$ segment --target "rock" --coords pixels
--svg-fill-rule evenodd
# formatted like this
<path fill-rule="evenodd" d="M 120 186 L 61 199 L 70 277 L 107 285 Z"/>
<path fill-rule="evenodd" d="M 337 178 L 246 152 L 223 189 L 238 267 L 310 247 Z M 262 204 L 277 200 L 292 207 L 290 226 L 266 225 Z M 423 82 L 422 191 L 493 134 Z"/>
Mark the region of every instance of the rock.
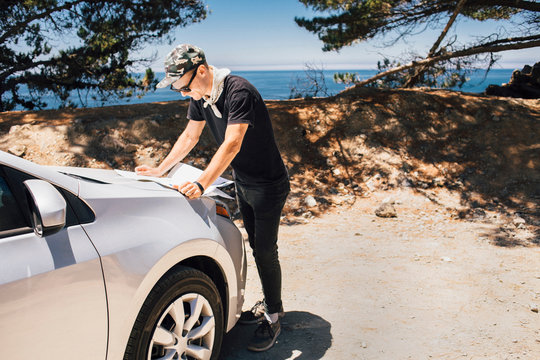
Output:
<path fill-rule="evenodd" d="M 525 65 L 522 70 L 514 70 L 510 80 L 508 83 L 501 86 L 495 85 L 489 85 L 484 92 L 487 95 L 531 99 L 536 99 L 540 98 L 540 61 L 532 67 L 528 65 Z"/>
<path fill-rule="evenodd" d="M 9 134 L 12 135 L 19 131 L 20 127 L 19 125 L 15 125 L 10 127 Z"/>
<path fill-rule="evenodd" d="M 334 169 L 333 172 L 334 175 L 337 176 L 341 175 L 341 171 L 338 169 Z"/>
<path fill-rule="evenodd" d="M 397 217 L 397 213 L 392 203 L 388 202 L 382 202 L 380 206 L 375 210 L 375 215 L 379 217 L 386 218 L 390 218 Z"/>
<path fill-rule="evenodd" d="M 538 307 L 538 305 L 536 304 L 532 304 L 529 306 L 531 311 L 537 313 L 539 312 Z"/>
<path fill-rule="evenodd" d="M 516 216 L 513 220 L 513 222 L 514 226 L 518 227 L 522 226 L 523 227 L 526 223 L 526 221 L 522 218 L 518 216 Z"/>
<path fill-rule="evenodd" d="M 374 183 L 373 179 L 369 179 L 371 180 L 368 180 L 365 184 L 367 188 L 371 191 L 372 191 L 377 187 L 374 184 Z"/>
<path fill-rule="evenodd" d="M 412 188 L 413 186 L 413 184 L 409 179 L 405 178 L 401 180 L 400 185 L 403 187 L 408 188 Z"/>
<path fill-rule="evenodd" d="M 133 153 L 137 151 L 138 149 L 137 145 L 133 144 L 128 144 L 127 146 L 126 144 L 125 151 L 129 153 Z"/>
<path fill-rule="evenodd" d="M 440 187 L 444 186 L 445 180 L 444 178 L 440 177 L 435 177 L 432 182 L 434 186 L 436 186 Z"/>
<path fill-rule="evenodd" d="M 25 155 L 27 148 L 26 146 L 22 145 L 15 145 L 8 149 L 8 153 L 10 153 L 16 156 L 21 157 Z"/>
<path fill-rule="evenodd" d="M 486 213 L 483 209 L 479 208 L 474 208 L 472 211 L 472 218 L 475 219 L 483 219 L 486 217 Z"/>
<path fill-rule="evenodd" d="M 313 207 L 317 206 L 317 202 L 313 196 L 309 195 L 304 199 L 305 204 L 309 207 Z"/>

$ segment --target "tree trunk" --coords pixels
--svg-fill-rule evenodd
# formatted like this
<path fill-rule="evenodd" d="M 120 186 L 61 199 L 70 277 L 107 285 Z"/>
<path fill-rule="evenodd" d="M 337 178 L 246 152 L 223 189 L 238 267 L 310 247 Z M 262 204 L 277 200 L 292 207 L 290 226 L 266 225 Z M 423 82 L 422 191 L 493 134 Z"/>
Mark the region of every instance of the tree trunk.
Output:
<path fill-rule="evenodd" d="M 430 50 L 426 58 L 428 59 L 434 56 L 442 41 L 446 35 L 456 19 L 464 5 L 467 0 L 460 0 L 454 12 L 450 18 L 447 24 L 438 38 Z M 410 77 L 404 85 L 405 88 L 410 88 L 414 86 L 419 81 L 421 76 L 425 73 L 428 68 L 427 66 L 423 66 L 416 70 L 414 75 Z"/>

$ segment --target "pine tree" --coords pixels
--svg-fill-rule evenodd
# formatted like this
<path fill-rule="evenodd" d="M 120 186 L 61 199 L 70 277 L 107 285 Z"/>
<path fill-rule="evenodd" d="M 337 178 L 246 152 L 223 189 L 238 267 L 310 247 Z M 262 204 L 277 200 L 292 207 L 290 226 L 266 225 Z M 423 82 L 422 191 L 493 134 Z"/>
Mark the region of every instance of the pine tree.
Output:
<path fill-rule="evenodd" d="M 360 42 L 396 34 L 400 38 L 416 34 L 423 29 L 446 25 L 426 56 L 414 56 L 409 63 L 403 64 L 390 62 L 386 59 L 379 65 L 380 73 L 369 79 L 357 82 L 351 74 L 340 77 L 345 81 L 353 81 L 361 85 L 373 84 L 377 81 L 384 83 L 386 77 L 393 75 L 392 82 L 398 73 L 401 80 L 397 86 L 406 87 L 417 85 L 430 85 L 451 86 L 462 84 L 466 79 L 463 73 L 476 62 L 482 59 L 481 54 L 488 63 L 488 69 L 498 60 L 494 53 L 540 46 L 540 3 L 536 1 L 514 0 L 428 0 L 299 0 L 302 4 L 326 15 L 310 19 L 302 18 L 295 19 L 298 25 L 317 35 L 324 45 L 323 51 L 337 51 L 344 47 Z M 505 30 L 482 39 L 473 44 L 459 45 L 455 38 L 447 40 L 448 31 L 459 15 L 477 21 L 498 20 L 509 25 Z M 442 81 L 436 81 L 441 76 L 446 78 Z"/>
<path fill-rule="evenodd" d="M 100 100 L 116 97 L 126 97 L 139 95 L 151 89 L 155 82 L 153 71 L 148 69 L 142 79 L 133 76 L 131 72 L 136 65 L 148 65 L 150 58 L 134 58 L 133 54 L 152 41 L 163 40 L 172 41 L 169 34 L 172 30 L 204 19 L 206 15 L 204 4 L 198 0 L 107 0 L 85 1 L 33 0 L 17 1 L 5 0 L 0 3 L 0 111 L 11 110 L 18 105 L 28 109 L 38 109 L 48 106 L 42 99 L 44 94 L 54 95 L 60 102 L 62 107 L 75 106 L 70 97 L 75 92 L 82 101 L 90 94 Z"/>

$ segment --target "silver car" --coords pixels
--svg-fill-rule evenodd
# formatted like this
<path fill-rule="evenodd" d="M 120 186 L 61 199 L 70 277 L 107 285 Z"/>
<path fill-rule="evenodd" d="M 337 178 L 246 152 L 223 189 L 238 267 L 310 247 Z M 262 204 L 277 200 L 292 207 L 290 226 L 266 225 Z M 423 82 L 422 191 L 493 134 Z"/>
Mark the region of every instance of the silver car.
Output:
<path fill-rule="evenodd" d="M 38 359 L 42 360 L 79 359 L 216 359 L 219 355 L 223 334 L 234 326 L 241 312 L 246 275 L 245 250 L 241 235 L 228 215 L 226 206 L 207 196 L 191 201 L 178 192 L 152 182 L 142 182 L 121 177 L 111 170 L 45 167 L 0 151 L 0 359 Z"/>

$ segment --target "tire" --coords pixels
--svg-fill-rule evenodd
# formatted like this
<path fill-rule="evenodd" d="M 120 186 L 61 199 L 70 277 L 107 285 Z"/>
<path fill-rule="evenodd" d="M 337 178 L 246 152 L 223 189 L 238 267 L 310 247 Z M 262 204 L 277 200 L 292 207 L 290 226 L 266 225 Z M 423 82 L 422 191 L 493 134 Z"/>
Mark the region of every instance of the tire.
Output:
<path fill-rule="evenodd" d="M 219 292 L 210 278 L 200 271 L 180 266 L 164 276 L 152 290 L 141 309 L 132 330 L 126 349 L 124 360 L 184 359 L 217 359 L 220 351 L 224 329 L 223 308 Z"/>

